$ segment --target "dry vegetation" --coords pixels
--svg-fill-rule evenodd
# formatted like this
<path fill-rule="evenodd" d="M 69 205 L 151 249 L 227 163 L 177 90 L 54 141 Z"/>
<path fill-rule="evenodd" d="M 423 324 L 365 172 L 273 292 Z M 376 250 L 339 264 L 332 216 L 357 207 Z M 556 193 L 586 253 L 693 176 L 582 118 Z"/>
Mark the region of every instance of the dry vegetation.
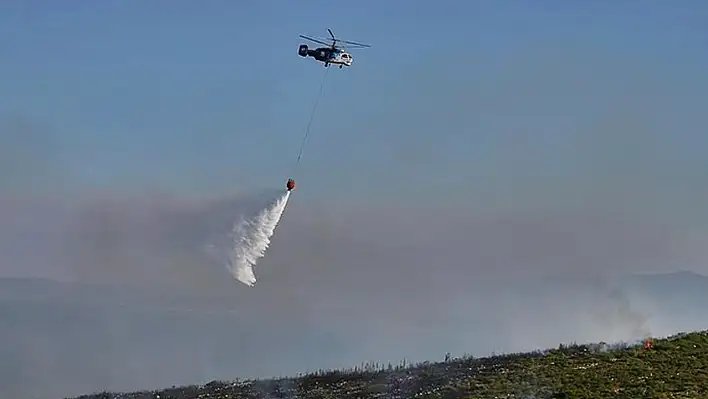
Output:
<path fill-rule="evenodd" d="M 556 349 L 475 359 L 471 357 L 448 359 L 443 362 L 393 366 L 368 365 L 357 369 L 323 371 L 288 379 L 224 382 L 215 381 L 202 386 L 175 387 L 163 390 L 128 393 L 101 393 L 82 396 L 76 399 L 96 399 L 101 398 L 122 399 L 173 398 L 177 399 L 200 398 L 313 398 L 341 399 L 390 398 L 611 398 L 708 398 L 708 330 L 653 341 L 653 347 L 648 349 L 641 345 L 617 345 L 610 347 L 604 344 L 560 346 Z"/>

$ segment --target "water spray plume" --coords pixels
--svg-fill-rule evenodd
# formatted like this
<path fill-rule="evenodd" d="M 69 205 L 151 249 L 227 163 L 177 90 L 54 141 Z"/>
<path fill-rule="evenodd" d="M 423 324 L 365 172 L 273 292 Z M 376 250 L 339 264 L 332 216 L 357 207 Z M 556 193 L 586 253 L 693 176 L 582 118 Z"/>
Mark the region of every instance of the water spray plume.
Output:
<path fill-rule="evenodd" d="M 253 268 L 259 259 L 263 257 L 270 244 L 271 239 L 287 205 L 291 192 L 294 187 L 294 181 L 288 180 L 288 189 L 285 193 L 250 219 L 244 219 L 235 225 L 232 232 L 233 246 L 228 256 L 228 268 L 234 278 L 247 285 L 251 286 L 255 285 L 256 280 Z"/>

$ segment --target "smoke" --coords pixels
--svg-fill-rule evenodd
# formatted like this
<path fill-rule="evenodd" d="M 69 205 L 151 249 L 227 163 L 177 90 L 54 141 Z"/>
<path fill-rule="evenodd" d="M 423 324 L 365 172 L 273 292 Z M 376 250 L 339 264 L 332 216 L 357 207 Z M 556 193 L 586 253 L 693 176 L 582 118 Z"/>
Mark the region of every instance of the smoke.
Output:
<path fill-rule="evenodd" d="M 286 192 L 251 218 L 243 218 L 235 224 L 230 237 L 234 245 L 228 253 L 227 268 L 236 279 L 249 286 L 253 286 L 256 281 L 253 268 L 259 259 L 263 257 L 269 246 L 276 227 L 280 220 L 290 197 L 290 190 Z"/>
<path fill-rule="evenodd" d="M 221 248 L 233 247 L 226 240 L 236 221 L 260 211 L 266 201 L 273 197 L 273 189 L 266 192 L 247 195 L 230 195 L 219 198 L 188 198 L 165 195 L 140 196 L 131 198 L 116 193 L 90 194 L 74 191 L 71 199 L 55 200 L 51 198 L 25 198 L 17 199 L 0 197 L 0 220 L 5 221 L 0 229 L 0 259 L 3 277 L 46 277 L 60 280 L 149 286 L 153 289 L 181 290 L 192 293 L 234 290 L 233 281 L 222 277 L 228 275 L 223 262 L 218 262 L 205 251 L 209 244 L 220 244 Z"/>
<path fill-rule="evenodd" d="M 196 198 L 141 194 L 137 199 L 110 193 L 90 199 L 78 192 L 70 199 L 0 200 L 0 262 L 6 275 L 64 275 L 80 281 L 105 282 L 110 285 L 48 284 L 7 280 L 0 287 L 0 341 L 3 396 L 47 398 L 104 390 L 127 390 L 206 382 L 211 380 L 285 375 L 331 367 L 346 367 L 369 360 L 386 361 L 437 359 L 443 352 L 484 354 L 555 347 L 560 342 L 626 341 L 641 338 L 645 329 L 657 336 L 704 326 L 705 284 L 690 290 L 700 295 L 684 297 L 686 283 L 639 285 L 637 294 L 604 282 L 550 278 L 568 272 L 606 273 L 645 256 L 659 261 L 670 259 L 671 235 L 651 226 L 592 215 L 571 215 L 562 212 L 495 218 L 494 223 L 436 209 L 422 210 L 348 211 L 335 202 L 307 205 L 307 201 L 288 202 L 288 222 L 278 224 L 278 239 L 264 259 L 256 249 L 252 253 L 268 283 L 248 291 L 227 270 L 230 251 L 242 250 L 240 237 L 234 228 L 272 208 L 283 196 L 279 188 L 258 195 Z M 208 243 L 224 250 L 220 261 L 208 262 L 203 250 Z M 297 265 L 277 270 L 267 264 Z M 141 284 L 131 291 L 120 283 Z"/>

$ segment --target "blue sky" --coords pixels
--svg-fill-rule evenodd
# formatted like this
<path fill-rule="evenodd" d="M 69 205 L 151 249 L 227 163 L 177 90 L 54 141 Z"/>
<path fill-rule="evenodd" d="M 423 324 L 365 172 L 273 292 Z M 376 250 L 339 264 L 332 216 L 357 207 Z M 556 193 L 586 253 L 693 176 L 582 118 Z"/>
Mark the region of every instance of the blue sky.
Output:
<path fill-rule="evenodd" d="M 62 187 L 99 187 L 133 191 L 157 187 L 177 192 L 250 190 L 281 185 L 290 172 L 324 68 L 320 64 L 297 56 L 298 34 L 324 36 L 328 27 L 342 38 L 373 44 L 373 48 L 356 51 L 352 69 L 331 71 L 298 177 L 304 196 L 369 203 L 377 198 L 383 203 L 409 197 L 428 203 L 439 201 L 441 191 L 454 198 L 487 191 L 493 203 L 516 196 L 508 187 L 551 187 L 525 190 L 523 197 L 576 184 L 587 188 L 592 177 L 597 190 L 615 190 L 610 173 L 598 165 L 598 158 L 608 157 L 624 170 L 639 156 L 676 184 L 672 176 L 705 177 L 705 118 L 702 106 L 707 99 L 706 5 L 702 2 L 622 2 L 569 3 L 560 1 L 442 2 L 361 1 L 356 3 L 264 1 L 219 2 L 157 1 L 70 2 L 31 1 L 5 5 L 1 17 L 0 110 L 4 117 L 22 118 L 42 130 L 22 162 L 34 162 L 34 145 L 43 148 L 44 175 L 35 167 L 22 179 L 15 177 L 12 183 L 49 180 Z M 637 141 L 643 142 L 642 153 L 632 153 Z"/>

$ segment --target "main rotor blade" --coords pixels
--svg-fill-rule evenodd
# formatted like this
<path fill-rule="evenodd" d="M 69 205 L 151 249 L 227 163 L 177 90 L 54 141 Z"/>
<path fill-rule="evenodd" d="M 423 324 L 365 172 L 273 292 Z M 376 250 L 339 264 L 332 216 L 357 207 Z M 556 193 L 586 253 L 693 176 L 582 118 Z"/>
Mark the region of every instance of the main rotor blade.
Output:
<path fill-rule="evenodd" d="M 350 41 L 335 39 L 339 42 L 346 43 L 352 45 L 363 47 L 371 47 L 371 45 L 365 44 Z"/>
<path fill-rule="evenodd" d="M 327 46 L 331 45 L 330 44 L 307 36 L 303 35 L 298 35 L 302 38 L 317 43 Z"/>
<path fill-rule="evenodd" d="M 332 31 L 330 31 L 332 30 L 328 28 L 328 31 L 332 38 L 332 39 L 336 40 L 336 39 Z"/>

